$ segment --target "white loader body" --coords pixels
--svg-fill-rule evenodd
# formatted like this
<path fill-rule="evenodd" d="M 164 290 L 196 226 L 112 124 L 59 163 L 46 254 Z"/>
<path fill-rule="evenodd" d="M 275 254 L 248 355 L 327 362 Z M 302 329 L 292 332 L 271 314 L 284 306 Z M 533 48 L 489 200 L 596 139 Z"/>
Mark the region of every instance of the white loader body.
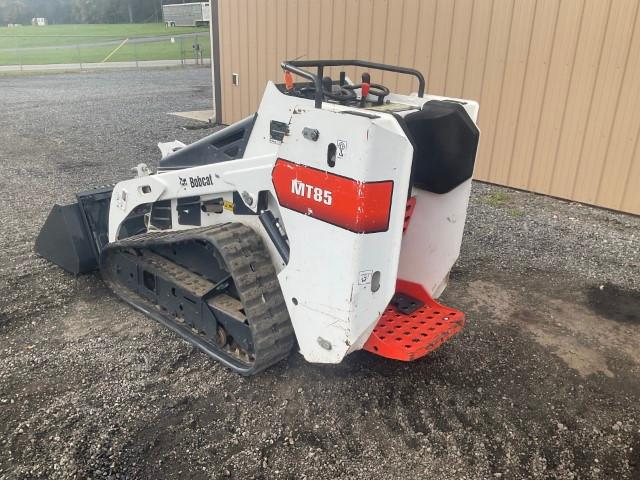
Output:
<path fill-rule="evenodd" d="M 202 225 L 230 222 L 244 223 L 257 231 L 269 247 L 301 352 L 309 362 L 338 363 L 349 353 L 362 348 L 395 292 L 397 278 L 419 283 L 436 299 L 446 286 L 449 271 L 459 255 L 471 183 L 470 178 L 447 194 L 436 194 L 413 187 L 411 195 L 416 197 L 416 207 L 411 226 L 403 237 L 404 216 L 413 154 L 412 143 L 391 113 L 376 112 L 376 118 L 347 114 L 358 109 L 342 105 L 324 104 L 322 109 L 314 108 L 313 101 L 284 95 L 271 82 L 267 85 L 243 158 L 230 161 L 136 178 L 118 183 L 114 189 L 109 220 L 109 241 L 117 241 L 122 222 L 139 205 L 166 199 L 176 202 L 180 198 L 198 195 L 204 200 L 222 195 L 232 203 L 232 191 L 243 192 L 243 198 L 254 199 L 253 204 L 246 203 L 247 208 L 256 211 L 259 192 L 269 191 L 269 207 L 280 219 L 290 243 L 290 259 L 286 266 L 256 216 L 235 214 L 229 210 L 205 215 Z M 345 214 L 363 218 L 381 213 L 338 204 L 342 183 L 333 181 L 335 175 L 363 187 L 380 182 L 391 182 L 390 211 L 384 212 L 385 230 L 364 234 L 314 218 L 314 208 L 345 209 Z M 430 101 L 444 98 L 428 95 L 422 98 L 394 94 L 388 97 L 391 102 L 420 107 Z M 270 122 L 274 119 L 288 125 L 288 133 L 279 144 L 270 138 Z M 273 174 L 276 169 L 286 169 L 283 160 L 301 168 L 284 175 L 281 193 L 275 189 Z M 337 151 L 335 168 L 327 167 L 327 145 L 331 143 L 344 146 Z M 281 208 L 279 198 L 299 196 L 301 200 L 299 209 Z M 464 108 L 475 123 L 478 110 L 477 103 L 464 100 Z M 308 184 L 307 168 L 321 173 L 322 183 Z M 319 131 L 318 141 L 306 140 L 302 132 L 305 128 Z M 212 179 L 211 185 L 180 182 L 186 179 Z M 174 229 L 191 228 L 179 224 L 174 206 Z M 321 196 L 306 186 L 322 190 Z"/>

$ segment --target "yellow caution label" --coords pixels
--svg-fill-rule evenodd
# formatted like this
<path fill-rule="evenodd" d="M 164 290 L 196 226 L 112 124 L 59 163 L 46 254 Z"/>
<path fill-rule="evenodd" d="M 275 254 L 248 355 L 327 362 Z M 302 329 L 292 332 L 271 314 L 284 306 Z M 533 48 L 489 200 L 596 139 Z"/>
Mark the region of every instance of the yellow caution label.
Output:
<path fill-rule="evenodd" d="M 224 202 L 224 209 L 231 211 L 233 211 L 234 206 L 233 202 L 226 200 Z"/>

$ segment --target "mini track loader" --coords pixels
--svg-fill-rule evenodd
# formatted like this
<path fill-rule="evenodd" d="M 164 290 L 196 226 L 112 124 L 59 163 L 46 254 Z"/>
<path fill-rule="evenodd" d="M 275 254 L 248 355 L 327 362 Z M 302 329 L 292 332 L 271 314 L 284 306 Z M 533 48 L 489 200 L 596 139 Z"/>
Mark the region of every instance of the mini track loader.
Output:
<path fill-rule="evenodd" d="M 75 275 L 99 269 L 105 281 L 121 299 L 150 316 L 231 369 L 245 375 L 254 374 L 287 357 L 295 346 L 309 362 L 337 363 L 353 351 L 363 349 L 385 357 L 409 362 L 434 350 L 463 327 L 463 313 L 435 302 L 447 284 L 449 271 L 459 255 L 479 135 L 476 125 L 477 102 L 426 95 L 424 78 L 417 70 L 356 60 L 346 61 L 318 61 L 283 62 L 284 83 L 268 83 L 257 113 L 187 146 L 177 142 L 159 145 L 164 154 L 155 173 L 140 163 L 134 179 L 77 194 L 77 204 L 54 206 L 36 242 L 36 251 Z M 338 80 L 323 75 L 326 68 L 342 66 L 412 75 L 418 80 L 418 94 L 403 95 L 390 92 L 386 86 L 371 82 L 371 73 L 363 73 L 361 83 L 353 84 L 342 71 Z"/>

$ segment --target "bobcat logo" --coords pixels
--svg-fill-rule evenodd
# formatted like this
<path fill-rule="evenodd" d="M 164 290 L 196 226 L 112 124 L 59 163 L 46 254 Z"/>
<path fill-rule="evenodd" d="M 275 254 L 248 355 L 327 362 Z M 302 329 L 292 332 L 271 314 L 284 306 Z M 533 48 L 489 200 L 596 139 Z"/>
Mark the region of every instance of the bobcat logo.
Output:
<path fill-rule="evenodd" d="M 191 188 L 196 188 L 208 186 L 213 186 L 213 178 L 212 174 L 210 174 L 204 177 L 200 176 L 190 177 L 186 178 L 178 177 L 180 186 L 183 188 L 187 188 L 188 185 Z"/>

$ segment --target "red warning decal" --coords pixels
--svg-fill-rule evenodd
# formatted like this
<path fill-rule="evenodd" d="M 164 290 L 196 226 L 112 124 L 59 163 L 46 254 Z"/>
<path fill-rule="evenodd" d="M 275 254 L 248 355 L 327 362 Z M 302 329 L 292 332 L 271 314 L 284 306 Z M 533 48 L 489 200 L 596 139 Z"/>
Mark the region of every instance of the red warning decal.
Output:
<path fill-rule="evenodd" d="M 282 159 L 277 159 L 272 174 L 272 180 L 280 205 L 284 207 L 357 233 L 374 233 L 388 230 L 394 181 L 362 182 Z"/>

